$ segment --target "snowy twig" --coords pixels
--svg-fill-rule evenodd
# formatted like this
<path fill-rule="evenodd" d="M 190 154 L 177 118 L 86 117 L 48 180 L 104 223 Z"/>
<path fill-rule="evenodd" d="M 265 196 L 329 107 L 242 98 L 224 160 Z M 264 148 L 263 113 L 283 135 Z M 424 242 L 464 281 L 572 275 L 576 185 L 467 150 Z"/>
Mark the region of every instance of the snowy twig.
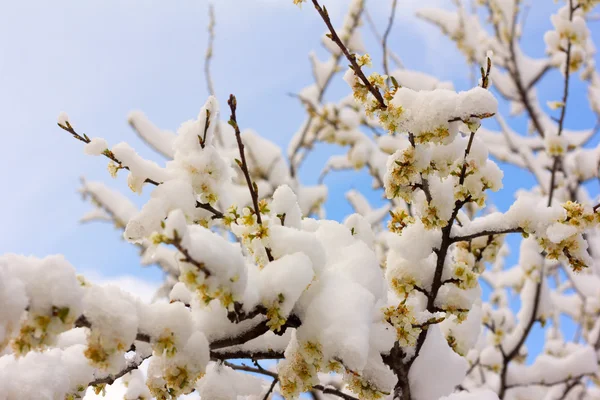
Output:
<path fill-rule="evenodd" d="M 140 359 L 135 361 L 131 361 L 127 366 L 117 373 L 113 375 L 109 375 L 106 377 L 97 379 L 89 383 L 88 386 L 93 386 L 106 384 L 107 385 L 111 385 L 118 379 L 135 370 L 139 368 L 143 361 L 149 358 L 152 354 L 144 357 L 140 357 Z"/>
<path fill-rule="evenodd" d="M 241 138 L 241 134 L 237 120 L 236 113 L 237 105 L 237 101 L 234 95 L 231 93 L 228 103 L 231 113 L 229 123 L 235 130 L 236 139 L 240 156 L 240 160 L 235 159 L 237 163 L 244 175 L 252 200 L 255 216 L 256 214 L 257 223 L 262 226 L 263 224 L 258 201 L 259 201 L 258 188 L 255 182 L 252 181 L 245 156 L 244 145 Z M 265 246 L 265 248 L 269 261 L 273 261 L 273 257 L 269 248 Z"/>
<path fill-rule="evenodd" d="M 314 118 L 311 114 L 305 123 L 296 145 L 291 152 L 290 157 L 290 175 L 294 178 L 303 158 L 296 160 L 299 150 L 305 146 L 304 142 L 309 132 L 313 122 Z M 319 90 L 317 98 L 320 103 L 323 98 L 327 88 L 338 70 L 338 66 L 342 57 L 343 53 L 337 53 L 332 56 L 332 67 L 324 80 L 323 84 L 319 86 Z M 356 12 L 352 14 L 352 18 L 350 26 L 348 29 L 348 34 L 350 38 L 356 29 L 357 29 L 360 22 L 360 18 L 363 11 L 362 5 Z M 316 75 L 315 76 L 315 80 L 317 80 Z"/>
<path fill-rule="evenodd" d="M 69 122 L 70 121 L 66 121 L 63 125 L 60 121 L 57 125 L 64 130 L 68 132 L 75 138 L 87 144 L 89 144 L 91 141 L 86 134 L 81 135 L 77 133 Z M 103 155 L 118 165 L 118 169 L 124 169 L 129 170 L 129 167 L 123 166 L 121 161 L 116 158 L 113 152 L 107 149 L 102 152 Z M 148 178 L 144 181 L 153 185 L 158 186 L 160 183 Z"/>
<path fill-rule="evenodd" d="M 317 0 L 311 0 L 315 8 L 327 26 L 330 32 L 328 36 L 331 40 L 335 42 L 350 63 L 353 70 L 365 86 L 378 102 L 380 107 L 384 109 L 387 108 L 382 95 L 376 87 L 372 85 L 363 72 L 357 61 L 355 54 L 351 54 L 336 32 L 332 24 L 327 11 L 326 8 L 320 6 Z"/>
<path fill-rule="evenodd" d="M 461 236 L 455 236 L 450 238 L 451 242 L 454 243 L 458 242 L 467 241 L 483 236 L 495 235 L 499 235 L 513 233 L 522 233 L 524 229 L 517 227 L 515 228 L 509 228 L 502 230 L 495 231 L 493 230 L 486 230 L 467 235 Z"/>
<path fill-rule="evenodd" d="M 571 55 L 572 43 L 571 39 L 567 36 L 566 63 L 565 68 L 564 87 L 561 108 L 561 112 L 558 124 L 558 131 L 557 136 L 561 136 L 563 132 L 565 119 L 566 115 L 568 95 L 569 95 L 570 69 Z M 551 175 L 551 181 L 549 189 L 548 206 L 552 206 L 553 195 L 557 170 L 561 161 L 561 157 L 558 155 L 554 157 Z M 574 11 L 573 0 L 569 0 L 569 21 L 573 21 Z"/>

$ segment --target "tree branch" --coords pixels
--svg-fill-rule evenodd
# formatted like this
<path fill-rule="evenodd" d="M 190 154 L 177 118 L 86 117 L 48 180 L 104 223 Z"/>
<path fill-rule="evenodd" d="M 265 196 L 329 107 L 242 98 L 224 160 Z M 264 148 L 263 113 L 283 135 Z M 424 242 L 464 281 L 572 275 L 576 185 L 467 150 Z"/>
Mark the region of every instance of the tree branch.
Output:
<path fill-rule="evenodd" d="M 392 0 L 392 6 L 387 27 L 383 35 L 382 41 L 383 59 L 383 64 L 384 72 L 389 78 L 388 54 L 388 50 L 387 43 L 389 35 L 392 29 L 396 11 L 397 5 L 397 0 Z"/>
<path fill-rule="evenodd" d="M 515 228 L 508 228 L 501 230 L 497 231 L 491 230 L 485 230 L 471 234 L 462 236 L 455 236 L 450 238 L 452 244 L 453 243 L 472 240 L 479 237 L 484 236 L 495 235 L 499 235 L 511 233 L 522 233 L 524 229 L 517 227 Z"/>
<path fill-rule="evenodd" d="M 209 6 L 208 45 L 205 57 L 204 70 L 207 88 L 210 95 L 215 96 L 215 92 L 212 80 L 210 65 L 213 56 L 213 52 L 215 35 L 214 31 L 215 25 L 215 21 L 214 6 L 212 3 Z"/>
<path fill-rule="evenodd" d="M 564 127 L 564 123 L 566 115 L 568 95 L 569 95 L 570 71 L 571 54 L 572 44 L 571 39 L 567 36 L 566 62 L 563 94 L 561 112 L 558 124 L 558 131 L 557 135 L 561 137 Z M 554 157 L 554 159 L 551 176 L 551 182 L 549 190 L 548 207 L 552 205 L 555 182 L 557 170 L 562 156 L 558 155 Z M 573 21 L 574 11 L 573 0 L 569 0 L 569 21 Z"/>
<path fill-rule="evenodd" d="M 241 133 L 238 124 L 236 115 L 237 103 L 235 96 L 231 94 L 228 102 L 231 112 L 229 124 L 234 128 L 238 147 L 241 160 L 236 160 L 244 175 L 251 197 L 258 224 L 262 226 L 262 219 L 258 201 L 258 188 L 255 183 L 251 179 L 245 155 L 244 146 L 241 137 Z M 269 248 L 265 246 L 265 248 L 269 261 L 273 261 L 273 257 Z"/>
<path fill-rule="evenodd" d="M 301 148 L 304 146 L 304 141 L 310 129 L 313 120 L 313 116 L 309 116 L 300 136 L 297 144 L 291 152 L 290 159 L 290 173 L 291 177 L 295 177 L 299 165 L 296 164 L 296 157 Z M 337 71 L 339 63 L 342 57 L 342 53 L 333 54 L 333 68 L 331 68 L 323 84 L 319 89 L 318 97 L 318 101 L 321 102 L 324 96 L 326 90 Z M 363 8 L 361 7 L 358 12 L 352 15 L 353 19 L 350 27 L 348 33 L 350 37 L 359 25 L 361 13 L 363 12 Z M 299 164 L 301 160 L 298 161 Z"/>
<path fill-rule="evenodd" d="M 331 40 L 335 42 L 350 63 L 353 70 L 374 97 L 378 101 L 380 108 L 387 108 L 383 97 L 377 88 L 373 86 L 366 76 L 364 74 L 356 59 L 355 54 L 351 54 L 348 49 L 341 40 L 337 34 L 332 24 L 327 11 L 325 8 L 320 6 L 317 0 L 312 0 L 313 5 L 325 23 L 330 32 L 329 36 Z"/>
<path fill-rule="evenodd" d="M 141 358 L 140 362 L 133 362 L 129 363 L 126 367 L 114 375 L 110 375 L 106 377 L 97 379 L 89 383 L 88 386 L 94 386 L 104 384 L 108 385 L 112 385 L 116 380 L 122 377 L 128 373 L 139 368 L 142 363 L 152 355 L 149 355 Z"/>
<path fill-rule="evenodd" d="M 76 132 L 70 123 L 67 120 L 65 125 L 58 123 L 57 124 L 60 128 L 70 133 L 74 138 L 83 142 L 84 143 L 89 144 L 91 141 L 86 134 L 81 135 Z M 116 158 L 113 152 L 107 149 L 102 154 L 109 159 L 117 164 L 118 164 L 119 169 L 129 170 L 129 167 L 123 166 L 121 161 Z M 153 180 L 148 177 L 144 182 L 157 186 L 162 183 Z"/>

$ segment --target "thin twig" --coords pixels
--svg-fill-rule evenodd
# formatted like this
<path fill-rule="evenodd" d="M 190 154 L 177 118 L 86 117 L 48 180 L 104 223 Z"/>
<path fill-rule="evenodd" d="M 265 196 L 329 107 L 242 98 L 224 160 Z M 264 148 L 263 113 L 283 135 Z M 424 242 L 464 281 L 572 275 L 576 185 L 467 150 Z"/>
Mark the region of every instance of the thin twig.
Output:
<path fill-rule="evenodd" d="M 258 188 L 255 183 L 251 179 L 245 155 L 244 146 L 241 138 L 241 134 L 237 120 L 236 113 L 237 105 L 237 101 L 234 95 L 231 93 L 228 103 L 231 112 L 229 124 L 234 128 L 238 147 L 241 160 L 236 160 L 244 175 L 251 197 L 255 214 L 257 219 L 257 223 L 261 226 L 263 226 L 261 214 L 258 202 Z M 269 261 L 273 261 L 273 257 L 269 248 L 265 246 L 265 248 Z"/>
<path fill-rule="evenodd" d="M 496 231 L 492 230 L 485 230 L 471 234 L 462 236 L 455 236 L 450 238 L 451 242 L 454 243 L 458 242 L 467 241 L 483 236 L 495 235 L 499 235 L 511 233 L 520 233 L 524 232 L 522 228 L 517 227 L 515 228 L 508 228 Z"/>
<path fill-rule="evenodd" d="M 356 59 L 355 54 L 351 54 L 347 48 L 339 37 L 334 28 L 329 17 L 327 10 L 319 5 L 318 0 L 312 0 L 313 5 L 327 26 L 330 32 L 329 36 L 331 40 L 335 42 L 350 63 L 352 68 L 355 73 L 378 102 L 380 107 L 384 109 L 387 108 L 383 97 L 377 88 L 373 86 L 363 72 Z"/>
<path fill-rule="evenodd" d="M 88 386 L 95 386 L 103 384 L 111 385 L 118 379 L 122 377 L 128 373 L 139 368 L 143 361 L 150 357 L 152 354 L 141 358 L 140 362 L 133 362 L 128 365 L 120 371 L 113 375 L 109 375 L 106 377 L 97 379 L 89 383 Z"/>
<path fill-rule="evenodd" d="M 542 138 L 544 136 L 544 131 L 528 96 L 528 88 L 525 88 L 522 79 L 520 70 L 517 64 L 517 56 L 515 44 L 516 36 L 516 31 L 518 15 L 518 6 L 515 4 L 511 29 L 511 34 L 509 48 L 510 56 L 513 64 L 512 68 L 507 68 L 510 76 L 511 76 L 516 87 L 521 101 L 526 109 L 527 112 L 531 119 L 534 126 Z M 496 30 L 499 28 L 495 25 Z M 499 37 L 499 33 L 497 30 L 497 34 Z"/>
<path fill-rule="evenodd" d="M 204 69 L 206 82 L 208 91 L 210 95 L 215 96 L 215 92 L 212 80 L 210 65 L 213 55 L 214 41 L 215 37 L 214 30 L 215 26 L 215 22 L 214 5 L 211 3 L 209 7 L 208 44 L 205 57 Z"/>
<path fill-rule="evenodd" d="M 57 125 L 64 130 L 70 133 L 74 138 L 83 142 L 84 143 L 89 144 L 91 141 L 86 134 L 81 135 L 76 132 L 70 123 L 66 120 L 66 125 L 59 123 Z M 119 169 L 129 170 L 129 167 L 123 166 L 121 161 L 117 159 L 112 151 L 106 149 L 102 154 L 109 159 L 117 164 Z M 160 183 L 149 178 L 144 181 L 153 185 L 158 186 Z"/>
<path fill-rule="evenodd" d="M 269 389 L 263 398 L 263 400 L 267 400 L 268 399 L 270 395 L 273 391 L 275 387 L 278 382 L 278 378 L 274 378 L 272 382 L 269 388 Z"/>
<path fill-rule="evenodd" d="M 306 146 L 304 142 L 311 128 L 314 117 L 310 115 L 303 128 L 296 146 L 292 149 L 290 157 L 290 174 L 292 178 L 296 176 L 297 171 L 303 158 L 296 161 L 299 150 Z M 338 66 L 343 55 L 342 52 L 332 55 L 333 65 L 325 79 L 323 84 L 319 88 L 319 92 L 317 97 L 319 104 L 323 99 L 327 88 L 338 70 Z M 363 11 L 363 7 L 360 7 L 359 10 L 352 14 L 352 22 L 348 30 L 350 38 L 359 25 L 361 15 Z"/>
<path fill-rule="evenodd" d="M 312 388 L 322 391 L 325 394 L 331 394 L 346 400 L 358 400 L 357 398 L 350 395 L 344 393 L 332 387 L 320 385 L 316 385 Z"/>
<path fill-rule="evenodd" d="M 373 34 L 378 42 L 382 43 L 382 37 L 378 31 L 376 26 L 370 14 L 366 8 L 365 8 L 364 12 L 366 20 Z M 397 68 L 404 68 L 403 64 L 399 57 L 392 51 L 388 49 L 388 57 L 395 63 Z"/>
<path fill-rule="evenodd" d="M 567 37 L 566 62 L 565 71 L 564 88 L 563 92 L 561 112 L 558 124 L 558 131 L 557 135 L 561 136 L 563 132 L 565 117 L 566 117 L 567 103 L 569 93 L 570 71 L 571 54 L 572 44 L 571 39 Z M 552 205 L 555 182 L 557 170 L 560 163 L 561 157 L 558 155 L 554 157 L 551 178 L 551 182 L 549 190 L 548 207 Z M 569 11 L 570 9 L 569 20 L 573 21 L 574 11 L 573 0 L 569 0 Z"/>
<path fill-rule="evenodd" d="M 392 6 L 387 27 L 383 35 L 382 41 L 383 59 L 383 64 L 384 72 L 389 78 L 388 54 L 388 50 L 387 43 L 389 35 L 392 29 L 396 11 L 397 5 L 397 0 L 392 0 Z"/>
<path fill-rule="evenodd" d="M 533 326 L 538 319 L 537 314 L 539 306 L 542 289 L 543 280 L 545 279 L 544 274 L 544 263 L 541 264 L 539 281 L 536 286 L 536 290 L 533 302 L 534 302 L 531 316 L 519 340 L 509 353 L 505 353 L 504 349 L 500 344 L 500 347 L 503 357 L 503 363 L 500 375 L 500 388 L 498 396 L 500 400 L 503 400 L 507 390 L 509 389 L 506 382 L 507 378 L 508 366 L 515 356 L 519 354 L 520 349 L 525 342 Z"/>
<path fill-rule="evenodd" d="M 59 127 L 68 132 L 76 139 L 81 141 L 87 144 L 91 142 L 90 138 L 85 134 L 81 135 L 77 133 L 69 122 L 67 120 L 66 125 L 59 123 L 58 124 Z M 212 219 L 219 219 L 224 217 L 223 213 L 207 203 L 196 202 L 196 207 L 204 209 L 212 213 L 213 214 Z M 121 161 L 117 159 L 113 152 L 107 149 L 102 154 L 109 159 L 117 164 L 119 169 L 129 170 L 129 167 L 123 166 Z M 155 186 L 162 184 L 149 178 L 148 178 L 144 181 Z"/>

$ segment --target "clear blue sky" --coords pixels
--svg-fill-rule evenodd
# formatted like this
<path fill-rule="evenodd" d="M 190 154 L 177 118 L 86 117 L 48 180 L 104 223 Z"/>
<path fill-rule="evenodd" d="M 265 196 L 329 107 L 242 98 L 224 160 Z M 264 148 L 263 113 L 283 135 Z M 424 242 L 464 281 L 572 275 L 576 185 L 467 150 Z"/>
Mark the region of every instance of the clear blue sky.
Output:
<path fill-rule="evenodd" d="M 127 194 L 141 205 L 149 190 L 141 198 L 128 191 L 124 175 L 114 181 L 108 176 L 105 159 L 83 156 L 82 145 L 56 126 L 58 112 L 66 111 L 79 131 L 106 138 L 111 145 L 126 140 L 142 154 L 159 159 L 137 139 L 125 121 L 129 110 L 141 109 L 161 128 L 176 129 L 181 122 L 196 116 L 207 95 L 202 65 L 207 42 L 207 1 L 188 0 L 170 1 L 144 0 L 62 1 L 24 1 L 0 2 L 0 114 L 2 118 L 2 149 L 0 178 L 4 185 L 0 200 L 3 217 L 0 233 L 0 251 L 38 255 L 62 253 L 81 271 L 92 271 L 103 277 L 130 275 L 156 282 L 162 277 L 156 268 L 140 270 L 136 249 L 122 241 L 111 225 L 80 225 L 77 220 L 91 207 L 76 194 L 80 176 L 103 181 Z M 215 0 L 217 20 L 213 75 L 218 97 L 222 101 L 231 92 L 238 97 L 240 126 L 253 129 L 284 147 L 305 117 L 301 106 L 286 93 L 298 91 L 312 81 L 307 54 L 311 49 L 324 56 L 319 40 L 325 28 L 312 7 L 306 4 L 301 11 L 288 0 Z M 417 7 L 438 5 L 451 8 L 451 0 L 401 0 L 390 43 L 408 68 L 421 70 L 453 82 L 459 90 L 469 87 L 468 69 L 454 45 L 435 28 L 411 17 Z M 343 195 L 350 186 L 368 191 L 370 180 L 365 173 L 336 173 L 326 178 L 331 190 L 327 206 L 330 218 L 339 219 L 350 212 Z M 534 5 L 527 22 L 524 46 L 532 55 L 544 55 L 543 33 L 550 28 L 549 15 L 558 7 L 552 1 L 530 0 Z M 569 128 L 590 128 L 595 122 L 585 98 L 584 86 L 575 77 L 567 120 Z M 533 184 L 528 176 L 510 168 L 505 173 L 505 189 L 493 198 L 499 209 L 507 209 L 516 188 Z M 328 154 L 341 149 L 320 145 L 301 170 L 301 180 L 314 184 Z M 556 100 L 563 88 L 555 73 L 543 81 L 539 94 L 545 99 Z M 390 2 L 385 0 L 367 0 L 368 8 L 383 31 Z M 338 24 L 345 10 L 346 0 L 323 0 Z M 365 43 L 376 61 L 381 55 L 368 29 L 363 30 Z M 340 77 L 329 92 L 332 101 L 349 92 Z M 591 22 L 594 39 L 600 43 L 600 30 Z M 523 119 L 514 122 L 523 131 Z"/>

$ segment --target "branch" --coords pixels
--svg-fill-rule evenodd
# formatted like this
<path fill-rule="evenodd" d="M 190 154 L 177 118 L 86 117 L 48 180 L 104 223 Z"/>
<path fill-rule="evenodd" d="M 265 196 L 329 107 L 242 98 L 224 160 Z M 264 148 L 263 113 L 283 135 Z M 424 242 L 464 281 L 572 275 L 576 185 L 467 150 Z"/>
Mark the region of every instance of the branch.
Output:
<path fill-rule="evenodd" d="M 204 263 L 194 259 L 189 253 L 188 249 L 181 245 L 181 239 L 176 231 L 174 231 L 173 239 L 165 240 L 165 244 L 169 244 L 174 246 L 183 256 L 184 258 L 179 261 L 186 262 L 193 265 L 200 271 L 204 273 L 207 279 L 210 275 L 211 277 L 211 272 L 207 269 Z"/>
<path fill-rule="evenodd" d="M 216 350 L 227 347 L 239 345 L 243 344 L 251 340 L 261 336 L 270 330 L 267 319 L 247 331 L 240 334 L 241 335 L 216 340 L 210 343 L 210 347 L 212 350 Z M 283 334 L 287 328 L 296 328 L 301 325 L 299 318 L 294 315 L 290 315 L 285 323 L 276 334 Z"/>
<path fill-rule="evenodd" d="M 242 333 L 236 336 L 216 340 L 210 343 L 211 355 L 219 359 L 234 357 L 242 358 L 250 354 L 254 354 L 253 358 L 279 358 L 280 353 L 271 351 L 259 352 L 254 353 L 235 350 L 228 352 L 217 352 L 213 351 L 227 347 L 241 345 L 264 334 L 271 329 L 267 325 L 267 321 L 264 321 Z M 281 335 L 288 328 L 295 328 L 300 325 L 300 321 L 296 316 L 291 315 L 286 323 L 282 327 L 280 331 Z M 85 315 L 81 315 L 74 323 L 74 327 L 83 327 L 91 329 L 92 325 Z M 138 332 L 135 340 L 142 342 L 150 343 L 151 339 L 150 335 Z"/>
<path fill-rule="evenodd" d="M 577 382 L 588 375 L 586 374 L 583 374 L 572 377 L 568 377 L 564 379 L 551 382 L 547 382 L 543 381 L 527 383 L 507 385 L 505 389 L 509 389 L 517 387 L 530 386 L 540 386 L 549 387 L 561 384 L 566 384 L 573 380 Z"/>
<path fill-rule="evenodd" d="M 141 358 L 139 362 L 132 362 L 123 369 L 114 375 L 110 375 L 106 377 L 97 379 L 89 383 L 88 382 L 88 386 L 94 386 L 104 384 L 111 385 L 118 379 L 122 377 L 128 373 L 139 368 L 142 363 L 152 355 L 152 354 Z"/>
<path fill-rule="evenodd" d="M 269 397 L 269 396 L 273 391 L 275 386 L 278 382 L 278 378 L 275 378 L 272 382 L 270 387 L 269 388 L 269 389 L 263 398 L 263 400 L 267 400 Z"/>
<path fill-rule="evenodd" d="M 59 127 L 68 132 L 76 139 L 81 141 L 87 144 L 91 142 L 90 138 L 85 134 L 81 135 L 77 133 L 69 122 L 67 120 L 66 125 L 58 124 Z M 219 219 L 223 218 L 224 214 L 209 204 L 205 203 L 196 202 L 196 207 L 204 209 L 212 213 L 213 214 L 212 219 Z M 117 159 L 112 151 L 108 150 L 102 153 L 106 157 L 117 164 L 119 169 L 129 170 L 129 167 L 123 166 L 121 161 Z M 163 182 L 158 182 L 148 178 L 144 181 L 155 186 L 159 185 Z M 207 129 L 208 125 L 204 128 Z M 207 125 L 208 123 L 208 117 L 207 119 Z"/>
<path fill-rule="evenodd" d="M 66 126 L 60 123 L 56 123 L 59 127 L 68 132 L 76 139 L 81 141 L 84 143 L 89 144 L 91 141 L 86 134 L 81 135 L 76 132 L 70 123 L 66 120 Z M 122 162 L 115 157 L 113 152 L 107 149 L 102 154 L 109 159 L 117 164 L 118 164 L 119 169 L 124 169 L 129 170 L 129 167 L 122 165 Z M 160 183 L 148 178 L 144 181 L 153 185 L 158 186 Z"/>
<path fill-rule="evenodd" d="M 492 230 L 485 230 L 471 234 L 462 236 L 455 236 L 450 238 L 452 244 L 453 243 L 467 241 L 483 236 L 495 235 L 499 235 L 511 233 L 520 233 L 524 232 L 522 228 L 516 227 L 518 228 L 508 228 L 501 230 L 496 231 Z"/>
<path fill-rule="evenodd" d="M 210 218 L 213 219 L 221 219 L 225 216 L 224 215 L 221 211 L 218 210 L 208 203 L 203 203 L 196 201 L 196 208 L 201 208 L 212 213 L 214 215 Z"/>
<path fill-rule="evenodd" d="M 566 115 L 568 95 L 569 95 L 570 69 L 571 54 L 572 44 L 571 40 L 568 36 L 567 38 L 566 61 L 564 87 L 562 101 L 561 113 L 558 124 L 558 131 L 557 135 L 561 137 L 564 127 L 564 123 Z M 552 206 L 553 195 L 557 170 L 560 162 L 561 157 L 555 155 L 552 169 L 551 182 L 549 190 L 548 207 Z M 573 0 L 569 0 L 569 21 L 573 20 L 574 13 Z"/>
<path fill-rule="evenodd" d="M 260 374 L 274 378 L 275 382 L 279 380 L 278 374 L 262 368 L 251 367 L 246 365 L 238 365 L 225 361 L 224 360 L 223 364 L 235 370 Z M 325 394 L 329 394 L 334 395 L 346 400 L 358 400 L 358 399 L 350 395 L 344 393 L 339 390 L 332 387 L 320 385 L 314 385 L 313 388 L 321 391 Z"/>
<path fill-rule="evenodd" d="M 312 388 L 322 391 L 325 394 L 329 394 L 334 395 L 346 400 L 358 400 L 358 398 L 352 396 L 344 393 L 339 390 L 332 387 L 327 386 L 327 387 L 320 385 L 316 385 Z"/>
<path fill-rule="evenodd" d="M 307 121 L 303 129 L 297 144 L 292 151 L 290 157 L 290 174 L 292 178 L 296 176 L 296 173 L 299 166 L 295 161 L 297 155 L 301 148 L 304 147 L 304 141 L 310 129 L 313 120 L 313 116 L 310 116 Z M 338 65 L 342 56 L 342 53 L 333 54 L 333 66 L 330 70 L 323 84 L 319 89 L 318 97 L 318 101 L 321 102 L 324 96 L 326 90 L 332 80 L 338 69 Z M 348 31 L 350 38 L 359 25 L 361 13 L 363 12 L 363 7 L 361 7 L 355 14 L 351 14 L 353 18 L 352 23 Z M 297 161 L 299 165 L 301 160 Z"/>
<path fill-rule="evenodd" d="M 219 360 L 234 359 L 260 359 L 264 360 L 269 359 L 281 359 L 285 357 L 283 351 L 267 350 L 252 351 L 238 350 L 229 350 L 225 349 L 223 350 L 219 350 L 211 351 L 211 359 Z"/>
<path fill-rule="evenodd" d="M 361 68 L 357 63 L 355 54 L 351 54 L 348 49 L 341 40 L 333 27 L 326 8 L 320 6 L 317 0 L 312 0 L 315 8 L 327 26 L 330 32 L 328 36 L 331 40 L 335 42 L 351 64 L 351 67 L 355 73 L 379 103 L 380 108 L 387 108 L 383 97 L 377 88 L 375 88 L 364 74 Z"/>
<path fill-rule="evenodd" d="M 78 318 L 74 323 L 74 327 L 83 327 L 91 329 L 92 327 L 91 323 L 89 321 L 85 315 L 82 315 L 78 317 Z M 140 333 L 138 332 L 135 339 L 137 341 L 149 343 L 151 339 L 149 335 L 148 334 Z"/>
<path fill-rule="evenodd" d="M 543 271 L 544 264 L 542 263 L 539 280 L 537 284 L 533 307 L 530 319 L 527 324 L 527 325 L 523 331 L 523 333 L 515 347 L 508 353 L 506 354 L 501 344 L 499 347 L 503 356 L 503 363 L 500 375 L 500 388 L 498 396 L 500 400 L 503 400 L 508 388 L 506 382 L 507 377 L 508 365 L 517 354 L 522 346 L 525 342 L 533 326 L 537 319 L 536 317 L 539 305 L 541 295 L 542 285 L 544 279 L 544 269 Z"/>
<path fill-rule="evenodd" d="M 215 92 L 212 80 L 210 68 L 210 63 L 212 59 L 213 53 L 213 48 L 215 36 L 214 30 L 215 24 L 214 4 L 209 4 L 209 8 L 208 43 L 207 49 L 205 57 L 204 69 L 206 82 L 208 91 L 210 95 L 215 96 Z"/>
<path fill-rule="evenodd" d="M 517 58 L 515 46 L 516 30 L 518 15 L 518 8 L 515 6 L 513 17 L 509 47 L 510 56 L 513 66 L 512 68 L 507 66 L 507 69 L 515 84 L 521 101 L 526 109 L 527 112 L 530 117 L 535 128 L 537 130 L 541 137 L 544 137 L 544 131 L 528 96 L 528 89 L 524 87 L 520 71 L 517 62 Z M 498 31 L 498 27 L 495 23 L 496 33 L 500 38 L 500 34 Z"/>
<path fill-rule="evenodd" d="M 239 365 L 231 363 L 227 361 L 224 361 L 223 364 L 235 370 L 260 374 L 273 378 L 277 381 L 279 378 L 277 373 L 266 370 L 264 368 L 260 368 L 252 367 L 245 365 Z"/>
<path fill-rule="evenodd" d="M 255 182 L 252 181 L 245 156 L 244 145 L 241 138 L 241 133 L 238 124 L 236 115 L 237 103 L 235 96 L 231 94 L 228 102 L 231 112 L 229 123 L 234 129 L 241 160 L 235 160 L 243 173 L 251 196 L 255 214 L 257 218 L 257 223 L 262 227 L 262 219 L 258 201 L 258 188 Z M 269 261 L 274 261 L 273 257 L 269 248 L 265 246 L 265 248 Z"/>
<path fill-rule="evenodd" d="M 373 34 L 378 42 L 382 43 L 383 39 L 377 30 L 377 28 L 370 14 L 366 8 L 364 11 L 366 20 Z M 388 57 L 395 63 L 397 68 L 403 68 L 403 64 L 398 56 L 393 52 L 388 49 Z"/>
<path fill-rule="evenodd" d="M 384 72 L 389 78 L 388 55 L 387 40 L 392 28 L 396 11 L 397 5 L 397 0 L 392 0 L 392 6 L 387 27 L 384 33 L 382 40 L 383 60 L 383 64 Z"/>

